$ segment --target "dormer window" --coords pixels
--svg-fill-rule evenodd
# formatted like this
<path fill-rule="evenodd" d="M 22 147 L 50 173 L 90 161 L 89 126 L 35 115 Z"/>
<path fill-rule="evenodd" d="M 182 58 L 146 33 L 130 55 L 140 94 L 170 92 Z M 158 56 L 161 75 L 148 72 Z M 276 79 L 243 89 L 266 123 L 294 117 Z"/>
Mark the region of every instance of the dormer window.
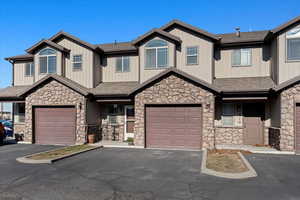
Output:
<path fill-rule="evenodd" d="M 168 66 L 168 44 L 166 41 L 162 40 L 155 39 L 148 42 L 145 47 L 145 68 L 148 69 L 155 69 L 164 68 Z"/>
<path fill-rule="evenodd" d="M 297 27 L 287 32 L 286 36 L 287 42 L 286 41 L 287 50 L 286 54 L 287 56 L 287 60 L 290 61 L 300 61 L 300 27 Z"/>
<path fill-rule="evenodd" d="M 56 65 L 57 60 L 56 55 L 56 51 L 50 48 L 48 48 L 41 50 L 39 53 L 39 73 L 42 74 L 52 74 L 56 73 Z"/>

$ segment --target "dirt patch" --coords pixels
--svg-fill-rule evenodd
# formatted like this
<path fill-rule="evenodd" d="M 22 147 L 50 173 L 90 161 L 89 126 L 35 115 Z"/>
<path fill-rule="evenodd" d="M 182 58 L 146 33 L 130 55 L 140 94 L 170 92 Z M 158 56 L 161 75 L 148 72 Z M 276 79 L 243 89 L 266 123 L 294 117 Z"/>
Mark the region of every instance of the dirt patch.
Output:
<path fill-rule="evenodd" d="M 95 147 L 87 145 L 74 145 L 76 146 L 71 146 L 54 150 L 46 152 L 39 153 L 29 157 L 28 158 L 35 160 L 53 159 L 58 158 L 62 156 L 68 155 L 74 153 L 95 148 Z"/>
<path fill-rule="evenodd" d="M 239 151 L 235 150 L 209 150 L 207 156 L 207 160 L 206 167 L 213 170 L 220 172 L 231 173 L 238 173 L 245 172 L 249 170 L 244 163 L 238 154 Z"/>

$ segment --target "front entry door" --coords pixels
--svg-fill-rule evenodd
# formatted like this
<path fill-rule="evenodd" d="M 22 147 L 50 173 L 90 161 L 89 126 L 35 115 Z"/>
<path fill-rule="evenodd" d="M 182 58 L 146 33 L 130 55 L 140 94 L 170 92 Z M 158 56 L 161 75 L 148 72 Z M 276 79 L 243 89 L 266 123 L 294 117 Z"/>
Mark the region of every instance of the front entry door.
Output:
<path fill-rule="evenodd" d="M 126 106 L 125 107 L 125 121 L 124 136 L 124 140 L 127 140 L 129 138 L 133 138 L 134 136 L 134 121 L 135 123 L 134 106 L 132 105 L 128 105 Z"/>
<path fill-rule="evenodd" d="M 244 104 L 243 108 L 244 122 L 245 129 L 244 130 L 244 144 L 251 145 L 263 145 L 264 138 L 263 133 L 263 128 L 264 108 L 264 104 L 260 103 L 250 103 L 248 104 Z"/>

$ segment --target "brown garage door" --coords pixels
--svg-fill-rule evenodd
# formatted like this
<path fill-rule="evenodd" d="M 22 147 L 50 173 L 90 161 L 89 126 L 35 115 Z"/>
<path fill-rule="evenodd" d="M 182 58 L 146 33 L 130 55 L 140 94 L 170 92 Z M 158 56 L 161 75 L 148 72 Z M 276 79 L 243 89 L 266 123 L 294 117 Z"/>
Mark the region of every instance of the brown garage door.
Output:
<path fill-rule="evenodd" d="M 38 144 L 48 144 L 67 145 L 71 145 L 75 143 L 75 125 L 76 113 L 74 107 L 47 107 L 41 108 L 35 108 L 35 142 Z"/>
<path fill-rule="evenodd" d="M 202 144 L 202 110 L 200 105 L 195 106 L 189 105 L 191 106 L 146 106 L 146 147 L 155 148 L 173 148 L 196 149 L 200 149 Z"/>
<path fill-rule="evenodd" d="M 295 149 L 297 154 L 300 154 L 300 104 L 296 104 L 296 113 L 295 128 L 296 129 L 295 132 L 296 132 L 295 137 Z"/>

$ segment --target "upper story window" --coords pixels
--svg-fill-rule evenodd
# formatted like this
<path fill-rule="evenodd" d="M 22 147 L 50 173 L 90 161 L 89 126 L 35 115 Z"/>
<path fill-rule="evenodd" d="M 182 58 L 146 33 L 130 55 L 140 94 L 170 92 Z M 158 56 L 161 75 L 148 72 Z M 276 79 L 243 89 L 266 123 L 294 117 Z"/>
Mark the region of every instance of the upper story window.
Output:
<path fill-rule="evenodd" d="M 251 59 L 252 57 L 251 53 L 252 55 L 251 49 L 247 48 L 243 49 L 237 49 L 232 51 L 232 66 L 250 66 L 251 64 Z"/>
<path fill-rule="evenodd" d="M 117 57 L 116 60 L 116 72 L 129 72 L 130 70 L 130 63 L 129 58 L 127 55 L 126 57 L 124 56 L 120 57 Z"/>
<path fill-rule="evenodd" d="M 82 70 L 82 55 L 73 55 L 73 61 L 72 59 L 73 65 L 73 70 L 77 71 L 78 70 Z"/>
<path fill-rule="evenodd" d="M 46 49 L 41 50 L 39 54 L 39 73 L 42 74 L 47 74 L 56 73 L 56 51 L 50 48 L 46 48 Z"/>
<path fill-rule="evenodd" d="M 197 65 L 198 63 L 198 47 L 187 47 L 186 50 L 186 64 L 189 65 Z"/>
<path fill-rule="evenodd" d="M 148 69 L 159 68 L 163 68 L 168 66 L 168 43 L 165 41 L 156 39 L 148 42 L 145 47 L 145 68 Z"/>
<path fill-rule="evenodd" d="M 287 47 L 287 51 L 286 53 L 288 62 L 289 61 L 300 61 L 300 27 L 297 27 L 287 32 L 286 36 L 287 42 L 286 41 Z"/>
<path fill-rule="evenodd" d="M 25 76 L 33 76 L 34 74 L 34 63 L 32 62 L 28 63 L 26 63 L 25 66 Z"/>

